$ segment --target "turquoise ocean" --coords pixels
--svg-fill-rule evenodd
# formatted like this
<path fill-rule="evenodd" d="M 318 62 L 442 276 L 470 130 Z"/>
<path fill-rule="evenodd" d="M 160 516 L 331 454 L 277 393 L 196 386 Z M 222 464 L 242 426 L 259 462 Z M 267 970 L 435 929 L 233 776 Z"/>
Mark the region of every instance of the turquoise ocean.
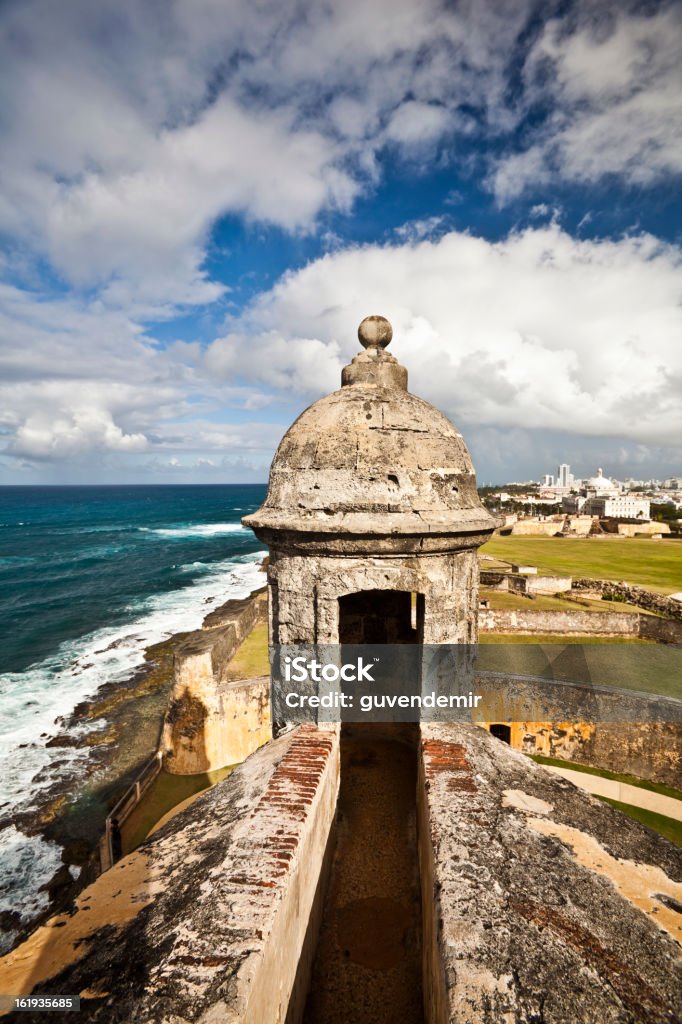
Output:
<path fill-rule="evenodd" d="M 242 598 L 264 583 L 258 567 L 265 552 L 253 533 L 240 525 L 240 518 L 259 506 L 265 494 L 265 485 L 186 486 L 0 487 L 0 911 L 14 911 L 20 904 L 27 917 L 40 912 L 48 897 L 39 889 L 60 864 L 61 848 L 38 835 L 24 835 L 12 820 L 17 809 L 27 810 L 40 787 L 49 786 L 61 771 L 76 775 L 84 751 L 49 748 L 45 742 L 59 730 L 59 723 L 82 701 L 95 695 L 102 685 L 126 679 L 143 664 L 146 647 L 175 633 L 198 628 L 207 614 L 230 598 Z"/>

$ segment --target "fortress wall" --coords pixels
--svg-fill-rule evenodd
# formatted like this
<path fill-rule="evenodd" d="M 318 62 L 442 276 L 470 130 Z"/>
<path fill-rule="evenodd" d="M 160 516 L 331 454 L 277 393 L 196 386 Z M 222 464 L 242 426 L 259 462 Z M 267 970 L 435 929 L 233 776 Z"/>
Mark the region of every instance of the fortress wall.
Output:
<path fill-rule="evenodd" d="M 520 520 L 513 524 L 511 531 L 512 536 L 554 536 L 561 533 L 563 528 L 564 520 L 557 521 L 534 521 Z"/>
<path fill-rule="evenodd" d="M 644 639 L 654 640 L 658 642 L 680 644 L 682 643 L 682 621 L 666 619 L 650 615 L 638 615 L 640 627 L 639 636 Z"/>
<path fill-rule="evenodd" d="M 338 797 L 340 770 L 338 731 L 302 727 L 295 731 L 289 753 L 276 772 L 260 805 L 269 819 L 266 835 L 254 835 L 252 859 L 260 867 L 263 848 L 274 850 L 274 882 L 279 890 L 269 894 L 272 926 L 260 952 L 246 970 L 240 969 L 241 999 L 234 999 L 235 1010 L 243 1000 L 243 1011 L 233 1018 L 243 1024 L 261 1024 L 268 1022 L 300 1021 L 305 1006 L 325 892 L 326 873 Z"/>
<path fill-rule="evenodd" d="M 20 995 L 36 991 L 88 994 L 81 1007 L 88 1020 L 116 1024 L 219 1022 L 223 1024 L 282 1024 L 298 999 L 298 1016 L 308 980 L 301 963 L 324 886 L 323 871 L 336 808 L 339 782 L 339 733 L 302 726 L 260 748 L 224 780 L 202 794 L 83 892 L 70 912 L 54 917 L 15 950 L 0 959 L 1 990 Z"/>
<path fill-rule="evenodd" d="M 174 678 L 169 707 L 165 718 L 160 747 L 164 755 L 164 768 L 173 774 L 199 774 L 237 763 L 271 737 L 269 681 L 267 677 L 236 681 L 229 681 L 228 668 L 234 653 L 259 620 L 264 619 L 266 614 L 264 595 L 257 593 L 244 600 L 228 602 L 205 620 L 204 628 L 193 633 L 178 647 L 174 660 Z"/>
<path fill-rule="evenodd" d="M 512 748 L 528 754 L 536 754 L 625 774 L 630 774 L 649 781 L 666 784 L 679 789 L 682 776 L 682 725 L 674 722 L 668 723 L 604 722 L 600 723 L 578 722 L 509 722 L 511 733 L 510 741 Z"/>
<path fill-rule="evenodd" d="M 509 583 L 510 573 L 496 570 L 481 569 L 480 574 L 480 582 L 481 586 L 502 591 L 509 591 Z"/>
<path fill-rule="evenodd" d="M 521 609 L 501 610 L 483 609 L 479 610 L 479 629 L 484 632 L 573 635 L 578 634 L 611 636 L 613 635 L 640 636 L 640 616 L 635 613 L 618 612 L 556 611 L 536 611 L 529 607 L 529 610 Z"/>

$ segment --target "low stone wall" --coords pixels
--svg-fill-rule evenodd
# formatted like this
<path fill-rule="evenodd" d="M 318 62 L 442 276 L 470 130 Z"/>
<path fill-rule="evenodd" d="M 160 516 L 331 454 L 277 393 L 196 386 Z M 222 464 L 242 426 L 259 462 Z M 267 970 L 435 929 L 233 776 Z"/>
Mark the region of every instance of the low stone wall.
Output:
<path fill-rule="evenodd" d="M 524 594 L 549 594 L 564 593 L 570 591 L 572 587 L 572 577 L 566 577 L 539 575 L 510 574 L 508 581 L 508 589 L 512 592 Z"/>
<path fill-rule="evenodd" d="M 573 589 L 577 591 L 590 591 L 603 595 L 609 595 L 620 599 L 627 603 L 682 622 L 682 604 L 670 598 L 631 584 L 619 582 L 581 578 L 575 578 L 573 582 Z"/>
<path fill-rule="evenodd" d="M 613 612 L 561 611 L 534 611 L 531 604 L 528 610 L 522 609 L 497 610 L 483 609 L 479 611 L 479 629 L 483 632 L 543 634 L 571 635 L 640 636 L 640 616 L 636 613 Z"/>
<path fill-rule="evenodd" d="M 199 774 L 240 762 L 271 737 L 269 680 L 265 677 L 232 682 L 228 678 L 228 666 L 237 648 L 258 622 L 266 618 L 265 594 L 257 593 L 244 600 L 229 602 L 205 620 L 204 628 L 189 635 L 176 652 L 174 662 L 174 681 L 160 743 L 166 770 L 174 774 Z"/>
<path fill-rule="evenodd" d="M 682 644 L 682 622 L 630 612 L 544 611 L 535 611 L 531 604 L 528 609 L 509 609 L 503 610 L 483 609 L 479 610 L 479 628 L 481 632 L 518 633 L 533 635 L 574 635 L 635 637 L 662 643 Z"/>
<path fill-rule="evenodd" d="M 682 644 L 682 621 L 666 619 L 650 615 L 639 615 L 639 638 L 665 643 Z"/>
<path fill-rule="evenodd" d="M 511 534 L 514 536 L 554 536 L 562 533 L 564 522 L 563 519 L 559 521 L 537 521 L 533 522 L 524 520 L 517 521 L 511 528 Z"/>
<path fill-rule="evenodd" d="M 505 591 L 509 589 L 509 578 L 511 573 L 497 570 L 480 570 L 480 585 L 490 588 Z"/>

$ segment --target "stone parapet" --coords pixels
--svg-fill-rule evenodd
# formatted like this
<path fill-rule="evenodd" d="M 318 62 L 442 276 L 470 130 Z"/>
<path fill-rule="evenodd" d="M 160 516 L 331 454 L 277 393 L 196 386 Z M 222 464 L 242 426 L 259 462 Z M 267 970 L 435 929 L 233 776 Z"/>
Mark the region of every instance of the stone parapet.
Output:
<path fill-rule="evenodd" d="M 543 769 L 474 726 L 435 725 L 422 728 L 420 806 L 425 951 L 429 978 L 426 1019 L 432 1024 L 495 1024 L 508 1020 L 577 1024 L 616 1020 L 625 1024 L 657 1024 L 678 1019 L 682 1011 L 682 980 L 680 902 L 682 898 L 682 852 L 648 830 Z"/>
<path fill-rule="evenodd" d="M 33 990 L 81 994 L 81 1018 L 111 1024 L 188 1024 L 194 1022 L 233 1024 L 273 1024 L 284 1021 L 288 1010 L 306 997 L 307 930 L 317 914 L 327 849 L 336 807 L 339 773 L 339 743 L 337 733 L 303 726 L 260 749 L 225 780 L 200 797 L 81 894 L 72 912 L 50 922 L 26 943 L 0 961 L 1 990 L 19 994 Z M 53 928 L 61 927 L 59 947 L 55 948 Z"/>

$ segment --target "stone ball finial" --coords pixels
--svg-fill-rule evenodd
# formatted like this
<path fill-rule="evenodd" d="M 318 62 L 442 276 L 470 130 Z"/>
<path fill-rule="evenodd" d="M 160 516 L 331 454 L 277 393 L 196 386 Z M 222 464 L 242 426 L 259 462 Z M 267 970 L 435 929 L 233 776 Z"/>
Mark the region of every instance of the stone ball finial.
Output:
<path fill-rule="evenodd" d="M 392 327 L 389 321 L 382 316 L 376 315 L 371 315 L 364 318 L 360 324 L 358 330 L 358 338 L 363 347 L 367 349 L 372 348 L 383 349 L 387 347 L 391 340 L 393 335 Z"/>

